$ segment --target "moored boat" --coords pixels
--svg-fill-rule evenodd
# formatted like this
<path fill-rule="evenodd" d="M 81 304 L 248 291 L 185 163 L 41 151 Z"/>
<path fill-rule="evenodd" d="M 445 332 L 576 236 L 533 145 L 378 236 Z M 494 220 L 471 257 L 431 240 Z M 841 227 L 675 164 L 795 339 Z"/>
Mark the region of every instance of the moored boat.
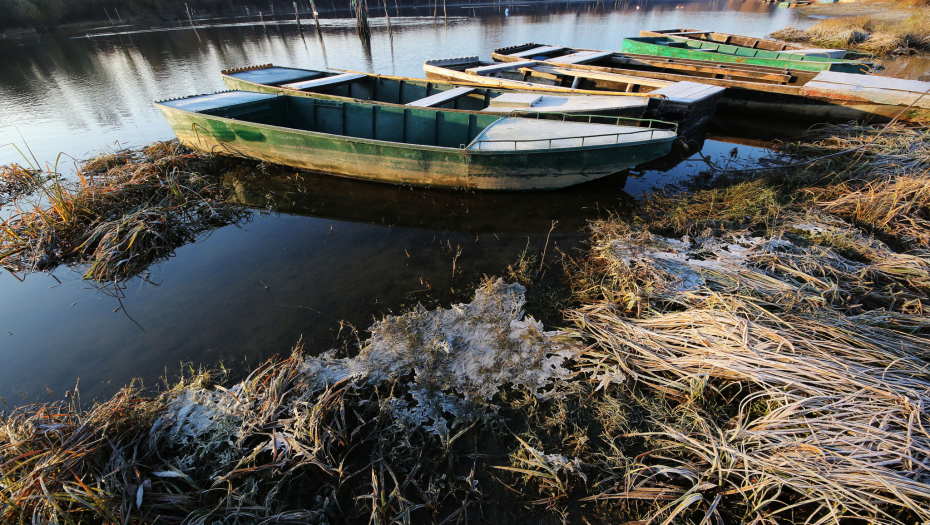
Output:
<path fill-rule="evenodd" d="M 428 60 L 423 64 L 427 78 L 489 86 L 500 88 L 542 90 L 565 93 L 586 92 L 610 94 L 643 93 L 656 96 L 650 102 L 650 117 L 679 122 L 679 133 L 689 134 L 705 126 L 712 118 L 724 89 L 691 82 L 673 82 L 619 74 L 588 71 L 554 66 L 532 60 L 498 63 L 482 61 L 476 56 L 445 59 Z"/>
<path fill-rule="evenodd" d="M 579 69 L 592 72 L 646 77 L 657 80 L 698 82 L 726 88 L 718 107 L 723 112 L 794 118 L 816 121 L 888 120 L 897 116 L 902 120 L 926 120 L 928 114 L 918 97 L 926 88 L 919 90 L 921 84 L 909 83 L 908 88 L 912 94 L 884 97 L 862 92 L 859 97 L 847 88 L 844 92 L 824 86 L 807 88 L 808 83 L 828 77 L 848 86 L 868 83 L 876 90 L 875 84 L 897 81 L 889 77 L 829 72 L 814 72 L 735 64 L 728 64 L 652 57 L 657 61 L 643 61 L 642 56 L 616 52 L 571 48 L 544 44 L 529 43 L 497 49 L 491 55 L 496 60 L 510 62 L 523 60 L 529 55 L 544 64 L 556 67 Z M 674 67 L 665 67 L 660 60 L 668 60 Z M 915 100 L 914 106 L 904 111 Z"/>
<path fill-rule="evenodd" d="M 672 82 L 699 79 L 720 80 L 711 84 L 729 87 L 729 82 L 750 82 L 789 85 L 805 81 L 815 76 L 816 72 L 747 64 L 714 62 L 597 50 L 533 43 L 528 43 L 495 49 L 491 55 L 495 61 L 506 62 L 529 60 L 543 61 L 549 64 L 581 69 L 598 70 L 605 67 L 611 68 L 612 72 Z"/>
<path fill-rule="evenodd" d="M 776 51 L 806 55 L 818 55 L 836 59 L 853 58 L 846 55 L 860 55 L 856 53 L 851 53 L 844 49 L 820 48 L 812 48 L 798 44 L 776 40 L 745 36 L 705 30 L 684 28 L 663 30 L 640 30 L 639 37 L 660 37 L 665 36 L 685 38 L 694 40 L 720 43 L 754 49 L 760 49 L 770 51 Z"/>
<path fill-rule="evenodd" d="M 342 176 L 398 184 L 495 190 L 539 190 L 560 188 L 610 175 L 668 153 L 677 137 L 674 130 L 583 122 L 577 117 L 565 116 L 565 121 L 524 118 L 426 108 L 382 105 L 240 91 L 231 91 L 156 102 L 182 144 L 203 151 L 244 157 Z M 622 117 L 587 117 L 592 122 Z"/>
<path fill-rule="evenodd" d="M 341 101 L 364 101 L 372 103 L 403 106 L 427 107 L 450 110 L 471 111 L 502 115 L 518 112 L 608 115 L 641 118 L 649 106 L 650 96 L 636 93 L 626 96 L 557 93 L 527 90 L 497 89 L 402 77 L 377 75 L 365 73 L 324 71 L 275 66 L 268 64 L 221 71 L 227 89 L 280 94 Z"/>
<path fill-rule="evenodd" d="M 872 64 L 860 61 L 835 59 L 820 55 L 806 55 L 783 51 L 772 51 L 672 36 L 624 38 L 620 52 L 677 58 L 693 59 L 717 62 L 750 64 L 811 71 L 830 71 L 865 74 L 871 71 Z"/>

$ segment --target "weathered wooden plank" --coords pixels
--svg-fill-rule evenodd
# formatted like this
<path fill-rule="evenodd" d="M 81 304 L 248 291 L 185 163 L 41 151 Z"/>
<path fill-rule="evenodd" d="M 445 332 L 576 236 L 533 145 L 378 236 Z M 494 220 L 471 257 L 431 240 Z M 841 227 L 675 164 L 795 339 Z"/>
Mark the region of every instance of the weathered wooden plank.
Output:
<path fill-rule="evenodd" d="M 487 76 L 499 72 L 530 66 L 537 63 L 536 61 L 528 60 L 527 61 L 523 61 L 503 63 L 499 63 L 491 65 L 465 69 L 468 74 L 480 76 Z"/>
<path fill-rule="evenodd" d="M 602 51 L 582 51 L 563 56 L 547 59 L 547 62 L 552 62 L 564 64 L 583 64 L 607 57 L 613 54 L 612 52 Z"/>
<path fill-rule="evenodd" d="M 838 84 L 868 88 L 875 88 L 887 90 L 904 91 L 923 93 L 930 89 L 930 82 L 928 82 L 875 75 L 861 75 L 835 72 L 831 71 L 825 71 L 818 74 L 813 80 Z"/>
<path fill-rule="evenodd" d="M 648 79 L 643 77 L 613 73 L 559 67 L 538 65 L 532 68 L 535 71 L 556 75 L 567 75 L 577 77 L 610 81 L 641 85 L 651 87 L 666 87 L 670 83 L 667 81 Z"/>
<path fill-rule="evenodd" d="M 345 73 L 343 74 L 335 75 L 318 79 L 281 85 L 281 87 L 300 90 L 316 88 L 327 86 L 334 86 L 352 82 L 365 77 L 365 75 L 359 74 Z"/>
<path fill-rule="evenodd" d="M 833 98 L 839 100 L 866 100 L 891 105 L 907 106 L 912 104 L 916 107 L 925 108 L 930 108 L 930 93 L 924 96 L 924 92 L 903 91 L 879 89 L 845 85 L 825 82 L 812 81 L 801 88 L 800 93 L 807 96 L 817 96 Z"/>
<path fill-rule="evenodd" d="M 541 46 L 535 48 L 511 54 L 511 56 L 523 58 L 530 57 L 537 55 L 560 51 L 564 50 L 564 47 L 552 46 Z"/>
<path fill-rule="evenodd" d="M 677 102 L 692 103 L 712 97 L 726 90 L 725 88 L 697 83 L 684 81 L 652 92 L 665 95 L 668 99 Z"/>
<path fill-rule="evenodd" d="M 433 107 L 441 105 L 465 96 L 475 91 L 477 88 L 462 87 L 458 87 L 453 89 L 445 91 L 417 100 L 404 104 L 408 106 L 425 107 Z"/>
<path fill-rule="evenodd" d="M 847 51 L 843 49 L 812 48 L 811 48 L 805 48 L 801 49 L 786 49 L 782 52 L 794 54 L 817 56 L 825 56 L 836 59 L 842 59 L 845 55 Z"/>

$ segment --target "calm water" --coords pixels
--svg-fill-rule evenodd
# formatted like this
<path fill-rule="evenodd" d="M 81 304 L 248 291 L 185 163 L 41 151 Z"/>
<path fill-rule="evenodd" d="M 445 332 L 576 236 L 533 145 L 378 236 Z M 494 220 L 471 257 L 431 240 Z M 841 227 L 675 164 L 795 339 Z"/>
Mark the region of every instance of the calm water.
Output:
<path fill-rule="evenodd" d="M 555 193 L 508 195 L 415 190 L 308 175 L 301 183 L 309 192 L 298 195 L 281 182 L 239 194 L 242 203 L 256 207 L 250 222 L 217 230 L 200 242 L 179 248 L 174 256 L 114 293 L 82 280 L 79 271 L 61 267 L 52 274 L 0 275 L 0 396 L 12 403 L 58 397 L 79 378 L 85 396 L 105 395 L 137 376 L 152 386 L 161 376 L 177 374 L 181 363 L 242 366 L 291 349 L 301 339 L 309 352 L 329 349 L 354 326 L 364 330 L 374 318 L 419 302 L 432 306 L 466 299 L 482 275 L 497 275 L 525 249 L 542 252 L 548 239 L 547 258 L 580 246 L 584 221 L 618 209 L 632 196 L 696 172 L 703 164 L 697 157 L 672 166 L 637 171 Z M 104 35 L 45 35 L 39 38 L 0 43 L 0 165 L 24 160 L 11 143 L 30 151 L 41 163 L 84 158 L 110 145 L 133 146 L 173 136 L 152 101 L 224 89 L 218 70 L 264 62 L 314 68 L 341 68 L 420 77 L 425 59 L 476 54 L 487 57 L 492 48 L 532 41 L 605 49 L 618 49 L 621 39 L 643 28 L 712 27 L 722 31 L 761 36 L 789 24 L 800 25 L 793 10 L 778 9 L 757 0 L 626 4 L 623 8 L 553 5 L 544 10 L 511 6 L 507 15 L 495 8 L 477 9 L 450 8 L 449 24 L 435 23 L 422 7 L 393 18 L 393 45 L 381 19 L 374 18 L 371 47 L 361 44 L 350 21 L 324 17 L 324 43 L 310 30 L 302 38 L 293 23 L 225 24 L 192 29 L 179 27 Z M 762 154 L 752 141 L 706 140 L 703 153 L 725 159 L 735 146 L 743 160 Z M 267 195 L 278 195 L 279 208 L 263 211 Z M 454 278 L 452 256 L 461 247 Z"/>

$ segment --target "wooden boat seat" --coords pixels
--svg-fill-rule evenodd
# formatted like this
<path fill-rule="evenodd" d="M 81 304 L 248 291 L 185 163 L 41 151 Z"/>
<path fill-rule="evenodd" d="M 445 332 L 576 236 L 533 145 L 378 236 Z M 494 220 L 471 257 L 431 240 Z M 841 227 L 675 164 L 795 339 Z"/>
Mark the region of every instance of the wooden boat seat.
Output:
<path fill-rule="evenodd" d="M 304 90 L 314 88 L 335 86 L 353 82 L 366 77 L 363 74 L 345 73 L 343 74 L 335 75 L 317 79 L 281 85 L 281 87 L 293 89 Z"/>
<path fill-rule="evenodd" d="M 526 60 L 527 61 L 522 61 L 503 63 L 499 63 L 491 65 L 465 69 L 466 73 L 479 76 L 487 76 L 504 71 L 526 67 L 536 64 L 536 61 Z"/>
<path fill-rule="evenodd" d="M 417 100 L 407 103 L 406 106 L 427 107 L 435 107 L 450 102 L 474 92 L 477 88 L 463 87 L 458 87 L 453 89 L 445 91 Z"/>
<path fill-rule="evenodd" d="M 656 90 L 650 93 L 664 95 L 669 101 L 688 104 L 689 105 L 716 95 L 721 94 L 725 91 L 725 88 L 701 83 L 682 81 L 660 89 Z"/>
<path fill-rule="evenodd" d="M 547 62 L 554 62 L 566 64 L 583 64 L 607 57 L 613 54 L 612 52 L 604 51 L 582 51 L 563 56 L 548 59 Z"/>
<path fill-rule="evenodd" d="M 564 47 L 552 46 L 541 46 L 535 48 L 511 54 L 511 56 L 515 57 L 524 58 L 555 52 L 561 51 L 565 49 Z"/>

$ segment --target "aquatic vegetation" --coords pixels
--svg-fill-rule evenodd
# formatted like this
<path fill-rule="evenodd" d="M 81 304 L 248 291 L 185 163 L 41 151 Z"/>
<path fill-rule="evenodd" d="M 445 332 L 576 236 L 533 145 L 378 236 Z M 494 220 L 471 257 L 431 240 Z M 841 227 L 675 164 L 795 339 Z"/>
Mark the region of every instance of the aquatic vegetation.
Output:
<path fill-rule="evenodd" d="M 21 174 L 39 198 L 36 203 L 24 209 L 18 200 L 12 217 L 0 224 L 0 265 L 14 272 L 46 270 L 61 264 L 75 264 L 85 268 L 85 278 L 106 282 L 133 277 L 156 261 L 169 256 L 176 247 L 191 242 L 218 227 L 248 220 L 250 213 L 227 203 L 221 175 L 225 171 L 242 165 L 222 158 L 195 153 L 173 141 L 156 143 L 137 151 L 125 150 L 92 158 L 80 166 L 73 181 L 54 173 L 48 181 L 40 181 L 38 172 L 29 172 L 17 167 L 4 168 L 5 172 Z"/>
<path fill-rule="evenodd" d="M 48 175 L 39 170 L 29 167 L 14 164 L 0 167 L 0 206 L 5 205 L 17 198 L 32 194 L 39 186 L 48 179 Z"/>
<path fill-rule="evenodd" d="M 590 244 L 584 254 L 561 258 L 573 302 L 563 307 L 567 328 L 548 331 L 532 317 L 526 287 L 536 286 L 541 263 L 528 251 L 506 270 L 513 283 L 488 278 L 476 289 L 473 302 L 430 310 L 420 307 L 376 321 L 353 355 L 302 351 L 265 363 L 239 382 L 198 372 L 156 396 L 129 389 L 86 410 L 73 395 L 68 402 L 24 407 L 0 416 L 0 518 L 5 522 L 137 522 L 398 523 L 488 521 L 508 523 L 569 522 L 909 524 L 930 521 L 930 431 L 926 424 L 930 390 L 930 253 L 928 249 L 927 128 L 895 126 L 883 128 L 836 126 L 817 129 L 801 141 L 784 144 L 772 170 L 742 172 L 713 169 L 685 191 L 655 194 L 641 199 L 636 219 L 613 217 L 589 223 Z M 99 170 L 113 170 L 125 161 L 117 157 L 99 159 Z"/>

